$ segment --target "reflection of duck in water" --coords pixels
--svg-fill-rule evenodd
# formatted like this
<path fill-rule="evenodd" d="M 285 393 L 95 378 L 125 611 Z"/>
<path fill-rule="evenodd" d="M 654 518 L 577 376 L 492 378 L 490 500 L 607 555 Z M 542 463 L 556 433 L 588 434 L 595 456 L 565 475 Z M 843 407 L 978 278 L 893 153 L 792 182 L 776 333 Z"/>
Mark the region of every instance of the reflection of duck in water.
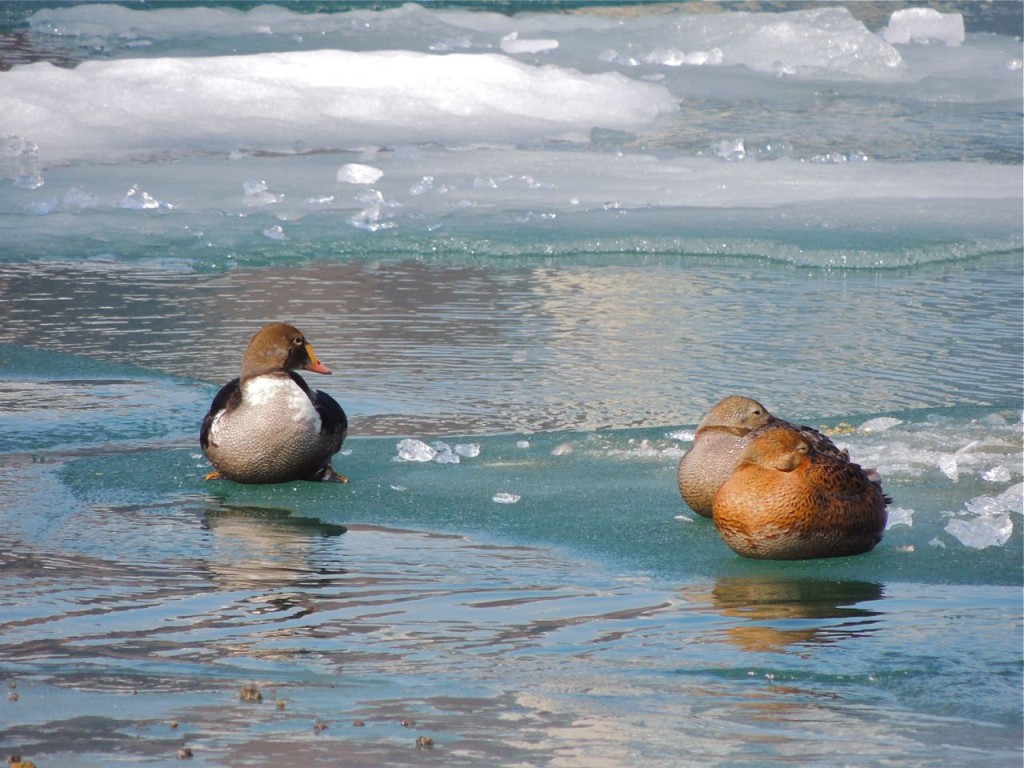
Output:
<path fill-rule="evenodd" d="M 345 534 L 347 529 L 344 525 L 326 522 L 319 519 L 294 515 L 290 510 L 265 507 L 222 505 L 205 510 L 202 526 L 210 532 L 210 551 L 204 565 L 221 586 L 233 590 L 254 589 L 261 593 L 250 599 L 255 602 L 296 601 L 296 595 L 280 591 L 290 587 L 313 586 L 344 573 L 345 569 L 331 560 L 332 548 L 322 546 L 322 541 Z M 262 590 L 271 590 L 273 594 L 263 595 Z M 320 562 L 323 552 L 329 555 Z"/>
<path fill-rule="evenodd" d="M 811 579 L 773 578 L 770 574 L 756 577 L 727 578 L 716 581 L 713 587 L 688 587 L 683 594 L 689 603 L 736 621 L 723 630 L 724 640 L 746 651 L 784 651 L 791 645 L 829 644 L 845 638 L 855 637 L 870 633 L 880 612 L 862 604 L 883 599 L 884 593 L 881 584 L 859 581 L 824 581 Z"/>
<path fill-rule="evenodd" d="M 770 425 L 785 425 L 801 433 L 819 451 L 847 458 L 827 437 L 809 427 L 793 425 L 773 415 L 759 402 L 750 398 L 733 395 L 725 398 L 710 409 L 697 427 L 693 445 L 680 461 L 678 469 L 679 489 L 684 501 L 696 512 L 705 517 L 712 517 L 712 503 L 717 490 L 731 475 L 740 456 L 755 434 Z"/>
<path fill-rule="evenodd" d="M 713 518 L 717 528 L 730 548 L 744 556 L 763 559 L 801 559 L 846 556 L 870 551 L 881 540 L 887 519 L 886 506 L 889 500 L 883 493 L 879 482 L 857 465 L 842 456 L 819 450 L 804 434 L 789 427 L 776 425 L 757 432 L 741 454 L 735 470 L 713 497 Z"/>
<path fill-rule="evenodd" d="M 297 329 L 284 323 L 272 323 L 263 327 L 251 338 L 245 351 L 240 377 L 232 380 L 218 392 L 202 424 L 200 442 L 204 452 L 216 470 L 207 479 L 221 477 L 243 483 L 276 483 L 297 480 L 327 480 L 347 482 L 331 468 L 331 458 L 340 449 L 347 432 L 347 418 L 342 408 L 330 395 L 318 390 L 312 390 L 295 370 L 306 370 L 327 375 L 332 371 L 317 360 L 312 347 Z"/>

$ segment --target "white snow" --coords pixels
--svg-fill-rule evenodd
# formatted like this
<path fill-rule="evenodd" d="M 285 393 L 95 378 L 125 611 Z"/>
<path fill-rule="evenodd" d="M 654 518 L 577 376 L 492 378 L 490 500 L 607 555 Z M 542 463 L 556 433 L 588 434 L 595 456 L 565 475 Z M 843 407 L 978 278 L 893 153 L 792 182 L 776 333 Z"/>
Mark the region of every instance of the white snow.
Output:
<path fill-rule="evenodd" d="M 298 146 L 357 149 L 368 144 L 438 142 L 456 147 L 465 143 L 585 138 L 593 126 L 627 130 L 678 110 L 677 102 L 663 86 L 632 80 L 614 72 L 590 75 L 554 66 L 535 67 L 495 54 L 437 56 L 407 51 L 362 52 L 324 50 L 243 56 L 88 61 L 71 70 L 40 62 L 0 73 L 0 135 L 18 136 L 38 147 L 39 161 L 46 164 L 81 159 L 107 159 L 156 153 L 253 147 L 291 153 Z"/>
<path fill-rule="evenodd" d="M 273 5 L 249 10 L 175 7 L 142 11 L 101 3 L 38 10 L 32 17 L 32 33 L 90 58 L 72 69 L 39 62 L 0 72 L 0 210 L 16 224 L 4 230 L 10 246 L 27 253 L 48 248 L 32 231 L 56 214 L 73 213 L 67 232 L 78 242 L 104 242 L 113 216 L 147 215 L 145 237 L 175 241 L 182 230 L 201 231 L 213 251 L 284 235 L 297 243 L 318 239 L 318 227 L 343 225 L 346 236 L 445 236 L 479 240 L 477 222 L 500 226 L 510 237 L 547 227 L 578 234 L 595 250 L 638 247 L 664 251 L 762 256 L 803 265 L 853 267 L 902 266 L 1020 248 L 1021 173 L 1013 164 L 972 162 L 890 162 L 871 157 L 858 145 L 826 146 L 816 127 L 796 120 L 778 135 L 717 131 L 701 120 L 702 104 L 757 99 L 771 109 L 855 88 L 871 97 L 882 90 L 930 120 L 932 104 L 1020 102 L 1019 42 L 996 36 L 970 36 L 960 45 L 895 47 L 840 7 L 776 13 L 490 13 L 409 5 L 378 11 L 303 14 Z M 793 242 L 792 233 L 834 233 L 827 251 Z M 925 29 L 933 17 L 894 14 L 889 28 Z M 919 250 L 892 232 L 947 245 Z M 945 14 L 940 27 L 948 44 L 955 14 Z M 622 231 L 633 232 L 640 242 L 618 243 Z M 675 146 L 681 136 L 700 148 Z"/>

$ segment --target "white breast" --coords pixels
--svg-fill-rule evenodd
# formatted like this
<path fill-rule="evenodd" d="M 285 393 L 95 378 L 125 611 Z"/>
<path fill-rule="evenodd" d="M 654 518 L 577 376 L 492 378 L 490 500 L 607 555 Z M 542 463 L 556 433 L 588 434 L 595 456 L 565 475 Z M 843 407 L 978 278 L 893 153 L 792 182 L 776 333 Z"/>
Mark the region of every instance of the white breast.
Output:
<path fill-rule="evenodd" d="M 318 433 L 321 426 L 320 417 L 306 393 L 288 376 L 267 375 L 254 377 L 243 384 L 243 403 L 254 409 L 273 411 L 278 414 L 277 418 L 287 417 L 296 424 L 309 425 Z"/>

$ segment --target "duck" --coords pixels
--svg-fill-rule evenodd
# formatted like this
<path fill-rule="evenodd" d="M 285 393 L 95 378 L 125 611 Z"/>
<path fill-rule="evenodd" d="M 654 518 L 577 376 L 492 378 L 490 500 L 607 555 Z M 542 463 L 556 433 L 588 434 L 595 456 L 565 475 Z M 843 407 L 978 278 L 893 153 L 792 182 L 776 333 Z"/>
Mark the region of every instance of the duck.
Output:
<path fill-rule="evenodd" d="M 200 429 L 200 446 L 214 468 L 205 479 L 225 479 L 240 483 L 259 484 L 280 483 L 300 480 L 348 482 L 347 478 L 335 472 L 331 465 L 332 458 L 340 449 L 347 434 L 347 416 L 335 399 L 325 392 L 312 389 L 296 371 L 301 370 L 330 375 L 332 371 L 316 357 L 314 350 L 301 331 L 285 322 L 272 322 L 260 328 L 250 339 L 244 352 L 240 375 L 223 386 L 214 398 Z"/>
<path fill-rule="evenodd" d="M 810 427 L 793 424 L 772 414 L 763 404 L 752 398 L 738 395 L 729 395 L 718 402 L 707 412 L 695 431 L 693 446 L 680 458 L 677 473 L 679 491 L 685 503 L 695 512 L 705 518 L 712 518 L 714 496 L 719 488 L 731 475 L 744 449 L 758 432 L 772 425 L 785 425 L 803 434 L 820 451 L 848 460 L 848 454 L 838 449 L 828 437 Z"/>
<path fill-rule="evenodd" d="M 714 494 L 712 520 L 725 542 L 735 552 L 748 558 L 780 560 L 812 559 L 851 556 L 871 551 L 881 540 L 887 521 L 887 505 L 892 501 L 883 491 L 878 477 L 842 455 L 818 449 L 806 435 L 786 424 L 779 424 L 757 431 L 744 448 L 731 475 Z"/>

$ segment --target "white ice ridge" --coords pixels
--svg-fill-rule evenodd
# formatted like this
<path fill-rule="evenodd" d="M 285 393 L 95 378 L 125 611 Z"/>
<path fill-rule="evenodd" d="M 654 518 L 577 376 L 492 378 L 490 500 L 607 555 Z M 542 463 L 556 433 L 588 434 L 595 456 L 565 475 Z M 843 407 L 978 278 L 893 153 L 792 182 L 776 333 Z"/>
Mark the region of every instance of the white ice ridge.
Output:
<path fill-rule="evenodd" d="M 135 59 L 85 62 L 71 70 L 40 62 L 0 73 L 0 135 L 18 135 L 36 144 L 43 164 L 79 158 L 153 152 L 197 151 L 243 147 L 289 151 L 298 143 L 337 149 L 360 148 L 369 143 L 434 143 L 453 146 L 477 142 L 509 142 L 548 139 L 587 139 L 591 128 L 630 129 L 678 110 L 677 102 L 663 86 L 631 79 L 617 73 L 589 74 L 554 66 L 532 67 L 500 54 L 433 55 L 404 51 L 362 52 L 324 50 L 243 56 Z"/>

